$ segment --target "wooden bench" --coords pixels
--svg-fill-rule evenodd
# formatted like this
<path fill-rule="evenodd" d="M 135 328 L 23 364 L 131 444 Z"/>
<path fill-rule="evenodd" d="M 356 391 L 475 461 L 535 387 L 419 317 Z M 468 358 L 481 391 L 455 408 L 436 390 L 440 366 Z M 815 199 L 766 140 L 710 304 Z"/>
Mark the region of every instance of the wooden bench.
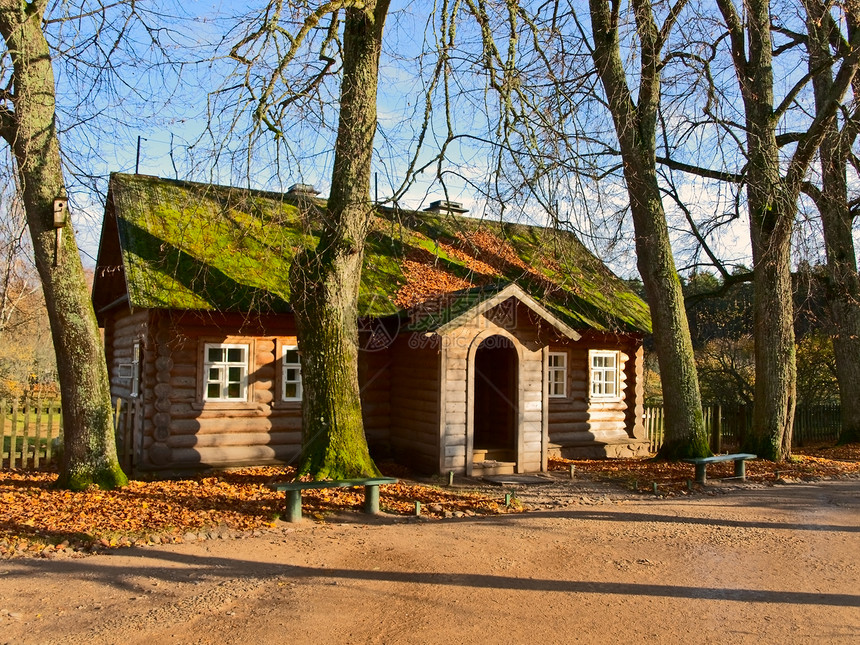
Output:
<path fill-rule="evenodd" d="M 735 476 L 744 482 L 746 477 L 745 468 L 745 461 L 749 459 L 755 459 L 758 455 L 746 453 L 718 455 L 712 457 L 700 458 L 684 458 L 682 461 L 695 464 L 695 481 L 700 484 L 706 484 L 706 468 L 708 464 L 719 462 L 734 461 Z"/>
<path fill-rule="evenodd" d="M 302 504 L 301 491 L 308 490 L 343 487 L 350 488 L 363 486 L 365 492 L 364 511 L 369 514 L 379 514 L 379 485 L 397 483 L 399 479 L 386 477 L 344 480 L 275 483 L 268 486 L 273 490 L 286 492 L 287 522 L 299 522 L 302 516 L 301 502 Z"/>

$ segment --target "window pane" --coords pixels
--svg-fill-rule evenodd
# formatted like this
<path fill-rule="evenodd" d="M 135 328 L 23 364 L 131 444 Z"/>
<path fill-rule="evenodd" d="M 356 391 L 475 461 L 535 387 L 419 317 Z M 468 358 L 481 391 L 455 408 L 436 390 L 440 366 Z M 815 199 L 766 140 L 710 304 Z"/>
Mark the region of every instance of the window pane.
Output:
<path fill-rule="evenodd" d="M 207 398 L 214 399 L 220 398 L 221 391 L 220 390 L 220 383 L 209 383 L 207 387 Z"/>
<path fill-rule="evenodd" d="M 290 382 L 294 382 L 298 381 L 299 375 L 299 370 L 295 368 L 290 368 L 286 370 L 285 380 Z"/>
<path fill-rule="evenodd" d="M 229 348 L 227 351 L 227 362 L 244 362 L 244 348 Z"/>
<path fill-rule="evenodd" d="M 208 356 L 207 361 L 211 363 L 223 361 L 224 352 L 223 348 L 211 347 L 208 350 Z"/>
<path fill-rule="evenodd" d="M 220 381 L 221 377 L 221 369 L 217 367 L 210 367 L 209 372 L 208 381 Z"/>
<path fill-rule="evenodd" d="M 285 398 L 298 398 L 297 388 L 298 388 L 296 383 L 285 383 Z"/>
<path fill-rule="evenodd" d="M 227 388 L 227 397 L 232 399 L 233 398 L 241 398 L 241 387 L 239 383 L 230 383 Z"/>
<path fill-rule="evenodd" d="M 228 381 L 232 383 L 241 381 L 242 377 L 242 371 L 243 371 L 241 367 L 229 367 L 228 372 Z"/>
<path fill-rule="evenodd" d="M 294 349 L 290 349 L 285 351 L 284 358 L 284 362 L 288 364 L 298 364 L 300 360 L 298 350 Z"/>

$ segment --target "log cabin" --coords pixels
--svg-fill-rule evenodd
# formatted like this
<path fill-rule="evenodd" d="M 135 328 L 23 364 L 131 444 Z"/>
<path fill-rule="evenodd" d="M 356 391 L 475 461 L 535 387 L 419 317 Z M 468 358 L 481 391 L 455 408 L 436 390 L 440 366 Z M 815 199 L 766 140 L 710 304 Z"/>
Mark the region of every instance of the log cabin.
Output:
<path fill-rule="evenodd" d="M 651 331 L 647 305 L 568 231 L 468 217 L 457 203 L 437 202 L 424 212 L 377 207 L 367 240 L 359 302 L 360 352 L 358 365 L 365 430 L 373 456 L 394 459 L 421 472 L 478 475 L 546 471 L 548 456 L 609 457 L 648 455 L 649 447 L 643 425 L 643 337 Z M 309 186 L 299 185 L 283 194 L 117 173 L 110 180 L 92 298 L 104 336 L 112 395 L 128 412 L 125 446 L 133 472 L 295 463 L 302 449 L 302 347 L 291 312 L 288 273 L 292 257 L 301 247 L 314 243 L 314 231 L 325 204 Z"/>

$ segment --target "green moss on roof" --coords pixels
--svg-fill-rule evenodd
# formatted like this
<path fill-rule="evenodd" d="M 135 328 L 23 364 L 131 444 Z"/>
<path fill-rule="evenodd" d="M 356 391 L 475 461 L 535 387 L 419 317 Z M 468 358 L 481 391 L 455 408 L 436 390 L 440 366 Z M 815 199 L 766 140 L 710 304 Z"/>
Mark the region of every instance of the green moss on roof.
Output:
<path fill-rule="evenodd" d="M 296 250 L 317 243 L 293 202 L 283 195 L 134 175 L 115 174 L 110 181 L 109 208 L 116 215 L 130 302 L 136 307 L 244 311 L 286 311 L 289 307 L 288 270 Z M 513 281 L 571 327 L 604 330 L 651 331 L 648 307 L 578 241 L 573 234 L 531 226 L 491 222 L 463 217 L 381 209 L 368 236 L 359 302 L 360 311 L 367 316 L 386 316 L 402 313 L 397 297 L 410 287 L 402 266 L 404 258 L 426 263 L 476 285 L 476 289 L 450 301 L 466 305 L 474 300 L 474 293 L 488 294 Z M 488 234 L 500 242 L 496 250 L 475 242 Z M 457 250 L 449 253 L 443 246 Z"/>

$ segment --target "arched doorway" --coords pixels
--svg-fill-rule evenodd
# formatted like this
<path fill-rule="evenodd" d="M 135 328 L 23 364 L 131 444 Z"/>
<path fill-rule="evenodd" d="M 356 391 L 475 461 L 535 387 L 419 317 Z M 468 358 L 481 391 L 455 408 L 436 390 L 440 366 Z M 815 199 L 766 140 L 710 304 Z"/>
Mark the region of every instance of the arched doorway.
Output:
<path fill-rule="evenodd" d="M 473 455 L 476 462 L 487 460 L 503 462 L 517 462 L 517 433 L 519 413 L 518 370 L 518 354 L 511 340 L 503 336 L 495 335 L 483 340 L 476 351 L 474 362 Z"/>

